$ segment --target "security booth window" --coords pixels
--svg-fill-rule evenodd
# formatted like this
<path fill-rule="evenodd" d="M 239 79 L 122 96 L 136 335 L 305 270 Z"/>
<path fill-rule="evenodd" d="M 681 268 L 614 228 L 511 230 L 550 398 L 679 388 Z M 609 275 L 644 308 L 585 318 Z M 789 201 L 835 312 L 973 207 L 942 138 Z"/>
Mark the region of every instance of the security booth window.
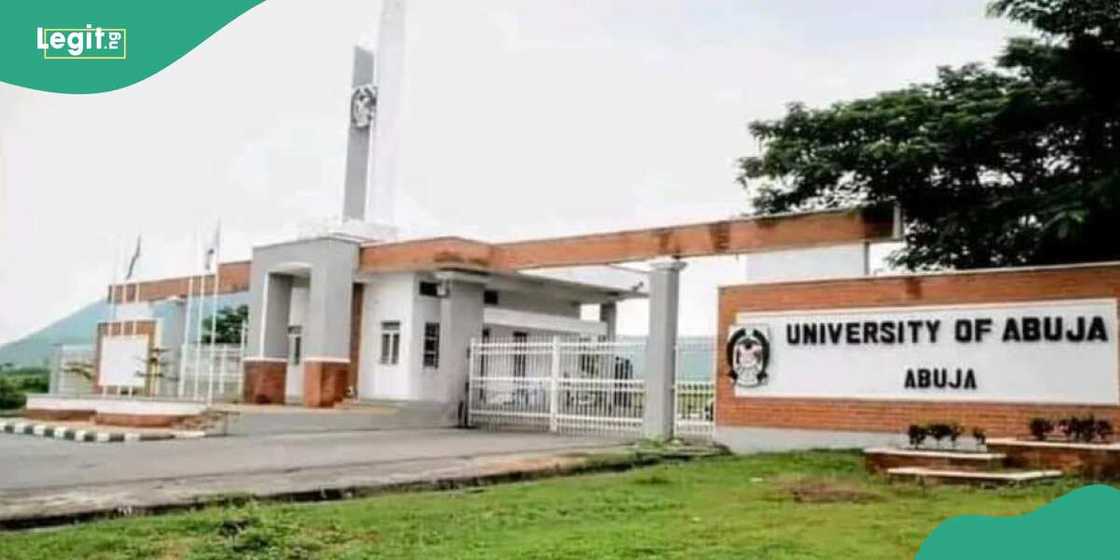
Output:
<path fill-rule="evenodd" d="M 301 362 L 302 344 L 302 326 L 294 325 L 288 327 L 289 347 L 289 361 L 290 365 L 299 365 Z"/>
<path fill-rule="evenodd" d="M 513 377 L 525 377 L 527 368 L 527 361 L 526 359 L 528 351 L 527 345 L 528 339 L 528 333 L 519 331 L 512 332 L 515 352 L 513 359 Z"/>
<path fill-rule="evenodd" d="M 494 290 L 484 290 L 484 305 L 490 305 L 495 306 L 499 304 L 499 295 L 498 291 Z"/>
<path fill-rule="evenodd" d="M 431 297 L 439 297 L 439 284 L 435 282 L 420 281 L 418 289 L 419 295 Z"/>
<path fill-rule="evenodd" d="M 380 363 L 384 365 L 395 365 L 399 362 L 400 339 L 400 321 L 387 321 L 381 323 L 381 338 Z"/>
<path fill-rule="evenodd" d="M 427 368 L 439 368 L 440 323 L 425 323 L 424 329 L 423 348 L 423 366 Z"/>

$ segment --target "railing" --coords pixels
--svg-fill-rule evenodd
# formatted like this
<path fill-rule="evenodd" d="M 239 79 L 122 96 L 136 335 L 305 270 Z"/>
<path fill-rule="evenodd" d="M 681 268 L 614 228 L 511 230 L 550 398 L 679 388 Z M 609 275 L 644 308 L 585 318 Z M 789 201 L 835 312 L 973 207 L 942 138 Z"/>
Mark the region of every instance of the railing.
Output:
<path fill-rule="evenodd" d="M 166 390 L 178 399 L 211 402 L 231 402 L 241 399 L 243 380 L 241 363 L 242 349 L 239 345 L 213 345 L 185 345 L 179 355 L 184 360 L 182 368 L 174 370 L 174 383 Z"/>
<path fill-rule="evenodd" d="M 78 372 L 84 371 L 91 375 L 95 354 L 95 349 L 93 345 L 59 345 L 55 349 L 51 362 L 51 371 L 49 383 L 49 392 L 57 394 L 88 394 L 93 392 L 93 381 L 87 376 Z"/>
<path fill-rule="evenodd" d="M 470 347 L 469 414 L 472 425 L 485 428 L 540 430 L 544 431 L 634 437 L 641 434 L 645 397 L 644 366 L 646 341 L 639 339 L 605 341 L 558 337 L 548 338 L 473 341 Z M 690 367 L 690 363 L 714 363 L 714 342 L 707 340 L 678 346 L 678 380 L 675 399 L 676 431 L 682 437 L 710 437 L 714 392 L 712 383 L 700 377 L 702 366 Z M 711 359 L 693 357 L 705 352 Z M 681 378 L 680 371 L 689 371 Z"/>
<path fill-rule="evenodd" d="M 163 351 L 160 356 L 158 368 L 144 363 L 143 358 L 137 358 L 136 384 L 124 386 L 101 386 L 95 391 L 92 376 L 96 351 L 92 345 L 60 346 L 55 350 L 50 380 L 50 392 L 57 395 L 171 399 L 204 402 L 233 402 L 241 397 L 243 379 L 241 368 L 242 347 L 235 344 L 187 345 L 175 351 Z"/>
<path fill-rule="evenodd" d="M 676 347 L 676 378 L 674 401 L 675 433 L 681 437 L 693 437 L 710 438 L 713 429 L 715 389 L 713 381 L 713 373 L 716 367 L 716 345 L 713 338 L 691 338 L 678 340 Z"/>
<path fill-rule="evenodd" d="M 640 431 L 644 390 L 639 371 L 644 355 L 644 343 L 639 341 L 602 341 L 555 337 L 474 341 L 471 345 L 469 407 L 472 424 L 483 427 L 537 429 L 559 432 L 606 434 L 636 434 Z"/>

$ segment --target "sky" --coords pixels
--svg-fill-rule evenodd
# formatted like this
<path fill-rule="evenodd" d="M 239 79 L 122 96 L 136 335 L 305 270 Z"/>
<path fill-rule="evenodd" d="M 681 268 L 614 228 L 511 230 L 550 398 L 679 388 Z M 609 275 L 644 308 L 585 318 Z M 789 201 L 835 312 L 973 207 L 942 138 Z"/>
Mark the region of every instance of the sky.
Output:
<path fill-rule="evenodd" d="M 937 66 L 992 60 L 1006 39 L 1025 30 L 984 16 L 986 0 L 786 0 L 408 0 L 404 91 L 395 214 L 403 238 L 451 235 L 499 241 L 724 219 L 748 209 L 747 198 L 735 180 L 737 158 L 759 151 L 746 126 L 750 120 L 778 118 L 792 100 L 818 107 L 933 78 Z M 340 214 L 353 44 L 375 40 L 379 0 L 269 0 L 237 19 L 167 69 L 129 88 L 93 96 L 39 93 L 0 82 L 0 341 L 18 338 L 102 296 L 118 255 L 142 233 L 141 279 L 187 274 L 201 266 L 196 239 L 222 221 L 224 260 L 247 259 L 252 246 L 293 237 L 303 224 Z M 725 257 L 692 262 L 682 278 L 682 334 L 714 333 L 716 286 L 743 282 L 742 258 Z M 644 332 L 644 310 L 637 303 L 621 310 L 619 329 L 626 334 Z"/>

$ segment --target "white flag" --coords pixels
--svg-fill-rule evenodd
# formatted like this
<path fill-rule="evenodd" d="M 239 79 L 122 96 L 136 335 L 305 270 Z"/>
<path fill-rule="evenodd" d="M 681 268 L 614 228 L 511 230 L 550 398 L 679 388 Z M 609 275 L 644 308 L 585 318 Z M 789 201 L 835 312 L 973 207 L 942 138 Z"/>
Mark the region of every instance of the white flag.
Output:
<path fill-rule="evenodd" d="M 213 238 L 206 248 L 204 255 L 204 267 L 207 272 L 211 272 L 211 265 L 217 266 L 215 261 L 219 253 L 220 247 L 221 230 L 219 222 L 214 232 Z"/>

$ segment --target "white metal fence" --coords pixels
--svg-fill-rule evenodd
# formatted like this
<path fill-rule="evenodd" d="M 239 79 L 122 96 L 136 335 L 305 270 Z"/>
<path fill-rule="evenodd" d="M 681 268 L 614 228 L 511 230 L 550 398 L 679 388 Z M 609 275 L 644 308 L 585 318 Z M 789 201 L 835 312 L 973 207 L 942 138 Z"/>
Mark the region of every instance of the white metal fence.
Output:
<path fill-rule="evenodd" d="M 55 349 L 51 362 L 51 371 L 49 389 L 51 393 L 62 394 L 90 394 L 93 390 L 93 383 L 89 376 L 79 372 L 87 372 L 91 375 L 95 353 L 94 345 L 58 345 Z"/>
<path fill-rule="evenodd" d="M 242 392 L 241 360 L 243 348 L 236 344 L 198 345 L 187 345 L 175 351 L 163 351 L 159 353 L 158 367 L 145 363 L 141 357 L 136 364 L 136 383 L 130 386 L 104 386 L 95 391 L 91 376 L 94 368 L 95 350 L 92 345 L 69 345 L 56 347 L 50 379 L 50 393 L 60 395 L 87 396 L 91 395 L 157 398 L 209 402 L 231 402 L 239 399 Z"/>
<path fill-rule="evenodd" d="M 471 425 L 485 428 L 542 430 L 561 432 L 636 437 L 641 433 L 645 396 L 644 369 L 645 341 L 640 339 L 603 341 L 556 337 L 549 338 L 473 341 L 470 348 L 469 413 Z M 713 386 L 710 380 L 712 368 L 702 373 L 702 367 L 688 364 L 714 364 L 714 343 L 707 340 L 678 346 L 678 379 L 675 402 L 677 434 L 687 437 L 708 437 L 711 431 Z M 712 356 L 711 360 L 696 356 L 705 353 Z"/>
<path fill-rule="evenodd" d="M 711 438 L 714 422 L 714 374 L 716 366 L 716 347 L 714 339 L 710 338 L 679 339 L 676 346 L 676 377 L 674 402 L 675 434 L 684 437 Z"/>
<path fill-rule="evenodd" d="M 184 361 L 181 369 L 174 369 L 175 381 L 167 390 L 174 390 L 174 397 L 178 399 L 211 402 L 231 402 L 241 399 L 243 384 L 241 361 L 243 349 L 240 345 L 226 344 L 208 345 L 185 345 L 179 355 Z"/>

